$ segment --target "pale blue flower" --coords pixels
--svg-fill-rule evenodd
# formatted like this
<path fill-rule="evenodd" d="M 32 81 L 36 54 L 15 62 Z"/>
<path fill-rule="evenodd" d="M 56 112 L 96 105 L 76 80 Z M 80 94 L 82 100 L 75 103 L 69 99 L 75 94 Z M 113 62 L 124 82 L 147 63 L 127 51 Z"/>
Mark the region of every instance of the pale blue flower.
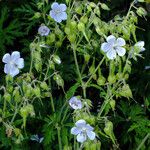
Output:
<path fill-rule="evenodd" d="M 18 73 L 19 75 L 19 69 L 22 69 L 24 66 L 24 59 L 22 58 L 20 58 L 20 52 L 16 51 L 14 51 L 11 55 L 8 53 L 4 55 L 2 61 L 5 63 L 4 70 L 5 73 L 11 75 L 13 77 L 17 75 Z"/>
<path fill-rule="evenodd" d="M 126 49 L 123 47 L 121 46 L 124 46 L 126 43 L 124 39 L 122 38 L 116 38 L 115 36 L 111 35 L 109 36 L 108 36 L 106 40 L 108 42 L 104 42 L 101 46 L 101 50 L 105 52 L 108 58 L 111 59 L 111 60 L 116 58 L 117 54 L 120 56 L 124 56 L 126 52 Z"/>
<path fill-rule="evenodd" d="M 51 7 L 52 9 L 50 12 L 50 14 L 51 18 L 52 18 L 57 22 L 59 23 L 63 21 L 61 20 L 67 20 L 67 13 L 65 12 L 67 8 L 65 4 L 59 4 L 56 2 L 54 2 Z"/>
<path fill-rule="evenodd" d="M 39 27 L 38 32 L 41 36 L 45 36 L 49 35 L 50 31 L 50 30 L 47 26 L 43 25 Z"/>
<path fill-rule="evenodd" d="M 30 139 L 33 141 L 35 141 L 39 143 L 43 143 L 42 142 L 44 139 L 44 137 L 40 137 L 40 136 L 36 134 L 37 135 L 32 135 Z"/>
<path fill-rule="evenodd" d="M 140 41 L 138 42 L 134 45 L 134 46 L 138 48 L 140 52 L 141 52 L 145 51 L 144 44 L 145 46 L 145 42 L 144 41 Z"/>
<path fill-rule="evenodd" d="M 81 100 L 78 99 L 78 98 L 74 96 L 75 97 L 73 97 L 69 100 L 69 104 L 72 108 L 76 110 L 77 109 L 81 109 L 82 108 L 82 104 Z"/>
<path fill-rule="evenodd" d="M 88 124 L 86 124 L 86 121 L 81 119 L 82 120 L 78 120 L 75 124 L 76 126 L 71 129 L 71 134 L 76 135 L 77 135 L 77 141 L 81 143 L 82 143 L 88 139 L 89 137 L 90 140 L 94 140 L 96 135 L 95 132 L 92 131 L 95 129 Z"/>

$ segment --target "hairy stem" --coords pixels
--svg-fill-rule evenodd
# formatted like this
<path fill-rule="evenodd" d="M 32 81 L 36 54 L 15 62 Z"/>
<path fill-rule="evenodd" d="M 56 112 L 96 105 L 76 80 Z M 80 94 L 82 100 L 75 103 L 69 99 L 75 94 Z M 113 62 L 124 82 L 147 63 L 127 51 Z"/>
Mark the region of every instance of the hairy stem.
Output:
<path fill-rule="evenodd" d="M 149 132 L 142 141 L 136 150 L 140 150 L 148 138 L 149 138 L 150 134 Z"/>

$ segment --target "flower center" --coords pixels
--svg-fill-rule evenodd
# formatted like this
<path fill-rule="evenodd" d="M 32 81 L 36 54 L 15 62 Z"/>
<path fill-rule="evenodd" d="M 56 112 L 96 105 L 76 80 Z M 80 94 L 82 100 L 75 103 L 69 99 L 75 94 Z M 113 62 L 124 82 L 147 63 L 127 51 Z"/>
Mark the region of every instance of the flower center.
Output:
<path fill-rule="evenodd" d="M 61 13 L 62 12 L 58 9 L 57 9 L 55 10 L 54 11 L 56 15 L 57 15 Z"/>
<path fill-rule="evenodd" d="M 10 61 L 9 64 L 11 65 L 15 65 L 14 61 Z"/>

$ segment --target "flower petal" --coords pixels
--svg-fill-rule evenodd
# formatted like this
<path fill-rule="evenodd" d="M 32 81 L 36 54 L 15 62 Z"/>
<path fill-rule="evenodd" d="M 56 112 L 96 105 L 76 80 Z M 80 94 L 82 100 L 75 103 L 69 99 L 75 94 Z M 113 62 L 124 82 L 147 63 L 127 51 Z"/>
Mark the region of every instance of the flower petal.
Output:
<path fill-rule="evenodd" d="M 86 141 L 87 138 L 85 134 L 81 133 L 77 135 L 77 141 L 83 143 L 85 141 Z"/>
<path fill-rule="evenodd" d="M 20 58 L 16 60 L 15 63 L 19 69 L 25 68 L 24 67 L 24 59 L 22 58 Z"/>
<path fill-rule="evenodd" d="M 54 2 L 51 6 L 52 9 L 58 9 L 59 5 L 57 2 Z"/>
<path fill-rule="evenodd" d="M 87 123 L 86 128 L 88 131 L 93 131 L 94 128 L 88 124 Z"/>
<path fill-rule="evenodd" d="M 56 15 L 55 11 L 53 10 L 51 10 L 50 13 L 51 18 L 53 18 L 54 19 Z"/>
<path fill-rule="evenodd" d="M 116 43 L 118 47 L 119 46 L 124 46 L 126 43 L 124 39 L 122 38 L 118 38 L 116 42 L 118 43 Z"/>
<path fill-rule="evenodd" d="M 63 20 L 67 20 L 67 13 L 65 12 L 61 12 L 59 15 L 59 17 Z"/>
<path fill-rule="evenodd" d="M 140 41 L 136 43 L 135 46 L 144 47 L 145 43 L 144 41 Z"/>
<path fill-rule="evenodd" d="M 7 53 L 3 56 L 2 61 L 2 62 L 7 63 L 10 61 L 10 55 L 11 54 Z"/>
<path fill-rule="evenodd" d="M 4 68 L 4 72 L 7 74 L 9 74 L 13 77 L 17 75 L 18 73 L 19 75 L 19 69 L 13 65 L 7 64 L 5 64 Z"/>
<path fill-rule="evenodd" d="M 82 104 L 81 100 L 77 99 L 75 96 L 73 97 L 69 100 L 69 105 L 74 109 L 81 109 L 82 108 Z"/>
<path fill-rule="evenodd" d="M 114 50 L 109 50 L 106 55 L 107 55 L 108 58 L 111 59 L 111 60 L 116 58 L 116 51 Z"/>
<path fill-rule="evenodd" d="M 139 47 L 140 51 L 141 52 L 145 51 L 144 44 L 145 46 L 145 42 L 144 41 L 140 41 L 136 43 L 135 46 L 138 47 Z"/>
<path fill-rule="evenodd" d="M 106 43 L 106 42 L 101 45 L 101 50 L 105 52 L 107 52 L 112 49 L 112 45 L 110 43 Z"/>
<path fill-rule="evenodd" d="M 5 64 L 4 69 L 4 73 L 9 74 L 10 70 L 10 65 L 9 64 Z"/>
<path fill-rule="evenodd" d="M 81 133 L 81 130 L 79 128 L 75 127 L 74 126 L 71 130 L 71 134 L 76 135 Z"/>
<path fill-rule="evenodd" d="M 61 4 L 59 5 L 60 7 L 61 12 L 62 11 L 66 11 L 67 7 L 65 4 Z"/>
<path fill-rule="evenodd" d="M 15 51 L 11 54 L 11 60 L 14 61 L 20 58 L 20 53 L 21 52 Z"/>
<path fill-rule="evenodd" d="M 94 140 L 95 138 L 95 132 L 91 131 L 87 131 L 87 136 L 88 136 L 90 140 Z"/>
<path fill-rule="evenodd" d="M 18 73 L 19 75 L 19 69 L 13 65 L 12 64 L 10 70 L 9 74 L 13 77 L 17 75 Z"/>
<path fill-rule="evenodd" d="M 116 52 L 117 52 L 119 56 L 124 56 L 126 52 L 126 49 L 122 47 L 116 47 Z"/>
<path fill-rule="evenodd" d="M 116 37 L 112 35 L 111 35 L 107 37 L 106 41 L 109 43 L 114 43 L 116 41 Z"/>
<path fill-rule="evenodd" d="M 79 120 L 74 124 L 78 127 L 84 127 L 86 125 L 86 121 L 82 119 L 80 120 Z"/>
<path fill-rule="evenodd" d="M 50 30 L 47 26 L 43 25 L 44 26 L 40 26 L 38 30 L 38 33 L 42 36 L 47 36 L 49 34 Z"/>
<path fill-rule="evenodd" d="M 53 19 L 57 22 L 59 23 L 62 22 L 61 14 L 56 14 Z"/>

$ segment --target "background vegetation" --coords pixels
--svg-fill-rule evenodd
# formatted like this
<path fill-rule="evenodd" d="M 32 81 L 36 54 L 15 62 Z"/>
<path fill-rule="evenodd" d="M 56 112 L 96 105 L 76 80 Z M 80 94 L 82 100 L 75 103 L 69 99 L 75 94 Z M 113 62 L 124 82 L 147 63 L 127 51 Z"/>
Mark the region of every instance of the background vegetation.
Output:
<path fill-rule="evenodd" d="M 118 140 L 119 145 L 121 150 L 134 150 L 141 142 L 145 137 L 148 132 L 150 132 L 149 116 L 150 112 L 150 68 L 147 66 L 150 66 L 150 3 L 139 3 L 140 7 L 142 5 L 147 11 L 148 13 L 145 19 L 139 16 L 138 27 L 141 27 L 136 31 L 137 39 L 145 41 L 146 47 L 145 45 L 146 50 L 143 54 L 144 59 L 140 58 L 133 63 L 132 70 L 131 74 L 128 81 L 132 91 L 133 95 L 133 99 L 129 101 L 123 98 L 117 103 L 115 115 L 112 119 L 114 124 L 114 131 Z M 25 65 L 24 71 L 29 70 L 30 62 L 30 44 L 34 39 L 37 33 L 38 28 L 43 20 L 42 18 L 38 18 L 38 12 L 39 10 L 36 4 L 41 0 L 1 0 L 0 3 L 0 58 L 2 58 L 5 53 L 10 52 L 17 50 L 22 52 L 22 56 L 25 60 L 26 64 Z M 41 118 L 35 120 L 31 118 L 27 123 L 27 133 L 30 133 L 30 135 L 37 133 L 41 135 L 46 134 L 44 144 L 49 146 L 50 145 L 57 145 L 56 135 L 55 137 L 56 132 L 51 128 L 47 128 L 48 122 L 54 119 L 49 116 L 44 120 L 45 124 L 40 120 Z M 27 138 L 19 145 L 14 145 L 12 139 L 10 139 L 6 136 L 4 127 L 0 123 L 0 149 L 9 150 L 10 148 L 15 149 L 44 149 L 43 144 L 32 141 Z M 122 15 L 126 14 L 129 8 L 131 1 L 129 0 L 104 0 L 101 2 L 106 2 L 111 10 L 107 12 L 106 11 L 102 12 L 103 20 L 107 21 L 111 18 L 118 14 Z M 75 82 L 73 79 L 75 75 L 74 67 L 75 69 L 74 61 L 71 56 L 69 61 L 66 56 L 66 55 L 70 56 L 70 53 L 64 55 L 60 51 L 61 58 L 66 66 L 62 66 L 58 67 L 60 71 L 66 85 L 65 88 L 68 89 Z M 54 85 L 54 90 L 53 95 L 57 104 L 56 109 L 59 110 L 59 106 L 64 102 L 62 97 L 63 92 L 57 88 L 56 84 L 52 84 Z M 3 65 L 0 61 L 0 84 L 3 84 L 5 81 L 5 75 L 3 72 Z M 48 106 L 47 108 L 40 108 L 39 104 L 35 102 L 36 110 L 41 109 L 44 115 L 51 111 Z M 106 138 L 102 139 L 102 149 L 109 149 Z M 148 150 L 150 146 L 150 137 L 141 149 L 142 150 Z M 88 97 L 92 99 L 97 92 L 93 89 L 89 93 Z M 64 129 L 62 132 L 66 133 L 69 125 L 64 123 Z M 97 106 L 97 101 L 93 105 Z M 94 2 L 98 2 L 98 0 L 93 0 Z M 47 101 L 44 101 L 44 102 L 46 106 Z M 95 113 L 95 109 L 91 111 Z M 65 136 L 63 141 L 65 144 Z M 42 127 L 43 131 L 40 131 Z M 54 148 L 58 149 L 57 146 Z"/>

